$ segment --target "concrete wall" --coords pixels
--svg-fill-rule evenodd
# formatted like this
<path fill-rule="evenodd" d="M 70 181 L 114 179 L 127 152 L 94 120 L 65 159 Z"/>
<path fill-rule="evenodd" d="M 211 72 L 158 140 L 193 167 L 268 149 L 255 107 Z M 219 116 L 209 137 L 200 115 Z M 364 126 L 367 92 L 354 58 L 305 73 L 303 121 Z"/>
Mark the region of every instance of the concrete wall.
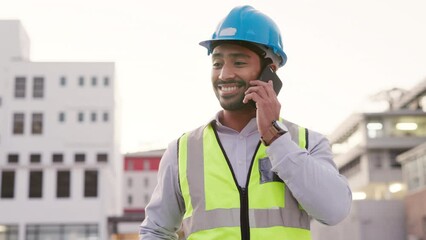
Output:
<path fill-rule="evenodd" d="M 314 240 L 332 239 L 335 240 L 404 240 L 406 235 L 405 227 L 404 223 L 405 219 L 404 212 L 404 206 L 402 201 L 394 200 L 373 201 L 372 200 L 353 201 L 350 215 L 343 221 L 337 225 L 329 227 L 317 222 L 312 222 L 312 232 Z"/>
<path fill-rule="evenodd" d="M 123 197 L 123 205 L 124 209 L 144 209 L 148 202 L 157 183 L 157 171 L 126 171 L 123 176 L 124 176 L 123 187 L 124 192 Z M 132 196 L 133 202 L 132 204 L 128 204 L 128 196 Z M 130 187 L 129 185 L 129 181 L 131 182 Z"/>
<path fill-rule="evenodd" d="M 360 240 L 360 224 L 358 218 L 357 208 L 352 207 L 349 216 L 340 223 L 335 226 L 331 226 L 325 225 L 315 220 L 311 220 L 311 225 L 312 239 L 315 240 Z"/>

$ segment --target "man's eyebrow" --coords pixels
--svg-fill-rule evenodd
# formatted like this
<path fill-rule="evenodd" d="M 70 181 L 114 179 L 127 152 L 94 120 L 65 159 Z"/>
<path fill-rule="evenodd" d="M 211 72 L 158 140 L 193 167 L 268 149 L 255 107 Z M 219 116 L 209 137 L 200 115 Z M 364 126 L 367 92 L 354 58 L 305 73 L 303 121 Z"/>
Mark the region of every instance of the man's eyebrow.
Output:
<path fill-rule="evenodd" d="M 223 56 L 223 54 L 219 53 L 213 53 L 212 56 L 212 58 L 222 58 Z"/>
<path fill-rule="evenodd" d="M 228 54 L 229 57 L 234 58 L 250 58 L 250 56 L 246 54 L 242 53 L 232 53 Z M 225 56 L 221 53 L 213 53 L 212 56 L 212 58 L 222 58 Z"/>

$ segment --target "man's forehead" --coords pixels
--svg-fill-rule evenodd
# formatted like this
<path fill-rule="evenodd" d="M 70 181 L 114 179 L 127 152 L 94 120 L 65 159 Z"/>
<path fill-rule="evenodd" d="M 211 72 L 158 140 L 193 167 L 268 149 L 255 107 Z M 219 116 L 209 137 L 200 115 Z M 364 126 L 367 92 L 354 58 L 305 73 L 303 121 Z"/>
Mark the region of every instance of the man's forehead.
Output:
<path fill-rule="evenodd" d="M 215 47 L 212 53 L 212 57 L 216 57 L 228 55 L 231 56 L 250 57 L 255 54 L 254 52 L 247 48 L 239 45 L 233 44 L 222 44 L 216 47 Z"/>

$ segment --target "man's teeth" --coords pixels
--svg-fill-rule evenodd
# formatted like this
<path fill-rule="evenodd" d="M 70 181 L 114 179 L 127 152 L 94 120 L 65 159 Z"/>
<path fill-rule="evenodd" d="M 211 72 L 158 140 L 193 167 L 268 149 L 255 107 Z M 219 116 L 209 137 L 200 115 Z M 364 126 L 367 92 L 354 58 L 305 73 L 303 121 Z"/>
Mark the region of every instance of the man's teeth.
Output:
<path fill-rule="evenodd" d="M 222 87 L 222 91 L 227 92 L 234 91 L 238 88 L 235 86 L 231 86 L 233 87 Z"/>

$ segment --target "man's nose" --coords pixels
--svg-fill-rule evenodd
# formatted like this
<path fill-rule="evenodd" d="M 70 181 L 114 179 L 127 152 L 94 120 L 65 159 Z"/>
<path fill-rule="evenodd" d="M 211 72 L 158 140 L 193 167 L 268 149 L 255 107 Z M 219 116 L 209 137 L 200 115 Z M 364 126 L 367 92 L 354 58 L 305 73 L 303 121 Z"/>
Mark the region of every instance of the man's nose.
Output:
<path fill-rule="evenodd" d="M 220 72 L 219 79 L 224 81 L 228 80 L 232 80 L 235 79 L 235 73 L 233 67 L 228 65 L 229 64 L 224 64 Z"/>

